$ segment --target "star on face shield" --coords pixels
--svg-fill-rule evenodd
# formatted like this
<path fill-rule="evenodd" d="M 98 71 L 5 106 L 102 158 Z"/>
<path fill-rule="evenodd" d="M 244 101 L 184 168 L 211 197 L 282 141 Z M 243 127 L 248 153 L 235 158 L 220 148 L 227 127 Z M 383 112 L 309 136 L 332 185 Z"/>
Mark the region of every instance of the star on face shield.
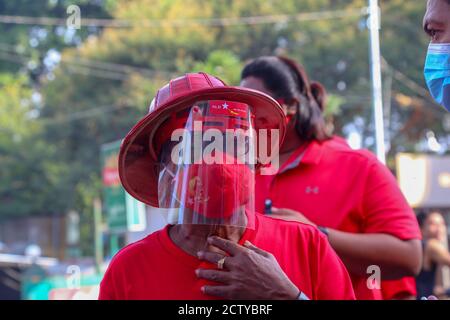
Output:
<path fill-rule="evenodd" d="M 254 227 L 247 218 L 247 214 L 254 214 L 255 154 L 255 133 L 253 127 L 253 117 L 249 106 L 242 103 L 225 100 L 211 100 L 196 102 L 190 107 L 180 112 L 172 114 L 162 125 L 156 137 L 157 145 L 161 146 L 158 153 L 160 166 L 158 181 L 158 199 L 160 208 L 169 208 L 170 215 L 175 218 L 177 224 L 226 225 L 250 228 Z"/>

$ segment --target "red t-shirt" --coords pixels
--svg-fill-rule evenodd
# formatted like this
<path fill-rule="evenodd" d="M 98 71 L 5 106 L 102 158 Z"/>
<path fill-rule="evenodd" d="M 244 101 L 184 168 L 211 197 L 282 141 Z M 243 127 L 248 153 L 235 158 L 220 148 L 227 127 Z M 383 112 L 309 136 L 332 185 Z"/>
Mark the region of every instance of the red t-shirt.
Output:
<path fill-rule="evenodd" d="M 273 206 L 279 208 L 287 208 L 301 212 L 309 219 L 317 225 L 354 233 L 383 233 L 392 235 L 403 240 L 420 239 L 420 231 L 413 212 L 400 190 L 394 177 L 385 165 L 380 163 L 373 154 L 366 150 L 352 150 L 342 138 L 336 137 L 324 142 L 312 141 L 306 149 L 301 148 L 291 156 L 275 175 L 260 175 L 256 177 L 256 193 L 255 198 L 257 211 L 264 212 L 264 204 L 266 199 L 272 200 Z M 382 299 L 381 289 L 367 289 L 367 277 L 351 276 L 357 299 Z"/>
<path fill-rule="evenodd" d="M 381 290 L 383 295 L 383 299 L 388 300 L 396 300 L 408 298 L 412 297 L 416 298 L 417 294 L 415 278 L 413 277 L 405 277 L 398 280 L 394 280 L 384 281 L 381 282 Z"/>
<path fill-rule="evenodd" d="M 200 289 L 206 282 L 197 278 L 195 274 L 195 270 L 202 267 L 213 267 L 202 262 L 195 257 L 190 255 L 175 245 L 169 237 L 169 226 L 161 230 L 153 233 L 145 238 L 126 247 L 116 254 L 111 262 L 101 283 L 99 299 L 164 299 L 187 300 L 216 299 L 202 293 Z M 324 236 L 315 228 L 301 223 L 287 222 L 256 214 L 255 229 L 247 229 L 240 240 L 241 244 L 248 240 L 258 247 L 272 253 L 276 258 L 281 267 L 294 284 L 311 299 L 355 299 L 350 278 L 344 266 Z"/>

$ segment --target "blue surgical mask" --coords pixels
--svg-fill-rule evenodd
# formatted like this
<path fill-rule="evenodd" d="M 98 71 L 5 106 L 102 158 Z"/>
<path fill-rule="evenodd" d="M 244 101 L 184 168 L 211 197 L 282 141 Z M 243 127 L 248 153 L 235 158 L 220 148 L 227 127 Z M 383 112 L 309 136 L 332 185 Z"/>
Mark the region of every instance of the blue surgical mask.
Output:
<path fill-rule="evenodd" d="M 428 50 L 426 61 L 425 63 L 424 76 L 431 94 L 436 101 L 450 111 L 450 43 L 446 44 L 430 44 Z"/>

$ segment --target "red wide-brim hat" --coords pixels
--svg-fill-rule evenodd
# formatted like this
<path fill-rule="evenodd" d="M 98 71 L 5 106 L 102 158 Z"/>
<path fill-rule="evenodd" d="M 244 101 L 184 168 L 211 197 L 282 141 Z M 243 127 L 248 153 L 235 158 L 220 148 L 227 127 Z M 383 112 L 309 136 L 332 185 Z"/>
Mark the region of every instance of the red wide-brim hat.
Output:
<path fill-rule="evenodd" d="M 159 90 L 150 108 L 149 113 L 136 124 L 126 136 L 122 142 L 119 155 L 118 164 L 120 178 L 123 186 L 130 195 L 142 202 L 155 207 L 159 207 L 158 196 L 158 179 L 160 164 L 152 147 L 155 134 L 160 128 L 162 123 L 169 118 L 172 113 L 176 113 L 190 107 L 197 102 L 211 100 L 227 100 L 248 104 L 254 117 L 254 126 L 257 133 L 259 129 L 279 129 L 280 146 L 284 138 L 286 127 L 285 115 L 279 103 L 269 96 L 261 92 L 247 88 L 227 86 L 219 79 L 204 73 L 193 73 L 173 80 L 167 85 Z"/>

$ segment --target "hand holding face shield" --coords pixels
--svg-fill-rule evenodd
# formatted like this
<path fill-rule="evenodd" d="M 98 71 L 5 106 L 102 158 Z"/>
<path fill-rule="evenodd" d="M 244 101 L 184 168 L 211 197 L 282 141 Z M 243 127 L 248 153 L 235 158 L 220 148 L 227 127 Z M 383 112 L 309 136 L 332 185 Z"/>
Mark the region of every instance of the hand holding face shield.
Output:
<path fill-rule="evenodd" d="M 148 115 L 136 124 L 124 139 L 119 156 L 119 172 L 122 184 L 129 194 L 141 201 L 154 207 L 169 208 L 179 224 L 226 225 L 253 228 L 246 216 L 254 213 L 254 177 L 260 155 L 261 144 L 256 144 L 261 129 L 278 138 L 271 141 L 265 156 L 268 160 L 279 155 L 273 151 L 272 143 L 281 144 L 286 128 L 285 116 L 281 107 L 276 101 L 264 93 L 244 88 L 227 86 L 220 80 L 204 73 L 193 73 L 175 79 L 158 91 L 150 107 Z"/>

